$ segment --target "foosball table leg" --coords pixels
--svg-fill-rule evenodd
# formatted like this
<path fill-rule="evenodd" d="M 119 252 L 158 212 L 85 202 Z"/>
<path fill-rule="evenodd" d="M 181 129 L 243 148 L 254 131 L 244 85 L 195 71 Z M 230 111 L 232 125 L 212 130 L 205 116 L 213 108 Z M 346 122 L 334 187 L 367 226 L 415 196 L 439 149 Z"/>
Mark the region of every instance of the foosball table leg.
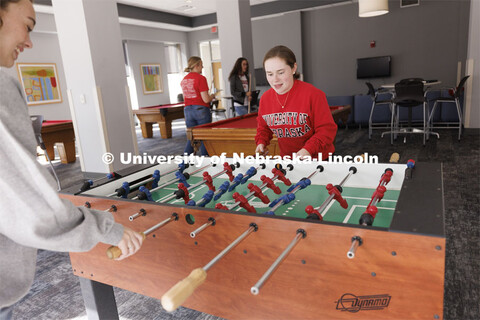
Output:
<path fill-rule="evenodd" d="M 119 319 L 118 311 L 112 286 L 84 278 L 79 277 L 79 280 L 86 309 L 88 319 L 91 320 L 96 319 Z"/>

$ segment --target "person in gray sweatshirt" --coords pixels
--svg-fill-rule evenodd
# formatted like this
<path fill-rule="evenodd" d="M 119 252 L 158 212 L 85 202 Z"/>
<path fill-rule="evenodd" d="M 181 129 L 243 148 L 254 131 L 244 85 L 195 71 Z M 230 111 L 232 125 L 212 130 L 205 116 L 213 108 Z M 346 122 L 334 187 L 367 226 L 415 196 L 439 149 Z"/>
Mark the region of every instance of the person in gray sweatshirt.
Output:
<path fill-rule="evenodd" d="M 140 234 L 115 222 L 111 213 L 75 207 L 71 202 L 58 198 L 55 181 L 48 171 L 36 161 L 36 142 L 31 122 L 19 83 L 1 70 L 4 68 L 10 68 L 23 50 L 33 46 L 29 34 L 35 26 L 36 18 L 31 0 L 0 0 L 0 195 L 0 320 L 12 318 L 12 305 L 28 293 L 34 278 L 36 262 L 37 249 L 71 252 L 89 251 L 99 242 L 118 246 L 123 253 L 119 260 L 123 259 L 137 252 L 141 246 L 143 238 Z"/>

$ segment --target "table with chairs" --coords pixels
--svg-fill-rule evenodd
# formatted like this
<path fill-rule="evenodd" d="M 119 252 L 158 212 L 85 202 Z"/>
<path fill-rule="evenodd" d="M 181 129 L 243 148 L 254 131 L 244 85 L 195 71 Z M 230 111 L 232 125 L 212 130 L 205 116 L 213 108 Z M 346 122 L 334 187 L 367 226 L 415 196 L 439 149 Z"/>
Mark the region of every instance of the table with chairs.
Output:
<path fill-rule="evenodd" d="M 372 106 L 369 119 L 369 138 L 371 140 L 372 130 L 389 128 L 389 130 L 382 133 L 382 137 L 387 134 L 390 134 L 391 144 L 396 140 L 399 134 L 404 135 L 404 144 L 408 134 L 422 134 L 422 138 L 424 146 L 431 135 L 440 137 L 438 133 L 433 131 L 433 129 L 440 128 L 453 128 L 458 129 L 458 138 L 460 141 L 463 119 L 460 100 L 464 85 L 469 76 L 466 76 L 461 80 L 456 88 L 436 88 L 441 82 L 437 80 L 424 80 L 420 78 L 411 78 L 403 79 L 394 84 L 384 84 L 376 91 L 372 84 L 367 82 L 368 92 L 372 99 Z M 441 119 L 441 115 L 435 115 L 436 110 L 440 110 L 440 114 L 446 103 L 456 107 L 458 118 L 458 122 L 448 123 L 437 121 L 436 118 Z M 373 121 L 375 111 L 379 105 L 388 105 L 390 113 L 390 123 L 377 123 Z M 419 117 L 418 110 L 414 111 L 416 107 L 422 107 L 421 112 L 421 117 Z M 405 109 L 407 114 L 406 121 L 401 121 L 405 114 Z M 441 108 L 436 108 L 442 103 Z M 433 102 L 433 108 L 429 107 Z M 443 94 L 447 91 L 448 95 Z M 414 115 L 416 115 L 414 122 Z"/>

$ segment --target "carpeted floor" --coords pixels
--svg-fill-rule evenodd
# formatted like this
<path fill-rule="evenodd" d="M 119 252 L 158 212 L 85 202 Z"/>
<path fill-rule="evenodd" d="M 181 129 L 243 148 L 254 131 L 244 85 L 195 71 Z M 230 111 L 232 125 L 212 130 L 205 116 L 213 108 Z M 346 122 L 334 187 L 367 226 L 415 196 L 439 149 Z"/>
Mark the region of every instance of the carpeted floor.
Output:
<path fill-rule="evenodd" d="M 368 130 L 349 127 L 349 129 L 339 129 L 336 141 L 336 153 L 342 155 L 354 155 L 366 152 L 378 156 L 381 162 L 387 162 L 394 151 L 400 153 L 400 162 L 405 163 L 409 158 L 419 162 L 443 162 L 445 218 L 445 228 L 447 238 L 444 304 L 444 319 L 455 320 L 475 320 L 480 318 L 480 182 L 480 129 L 467 129 L 459 143 L 456 139 L 455 130 L 440 130 L 441 140 L 432 137 L 424 147 L 419 136 L 409 137 L 404 145 L 401 138 L 391 147 L 388 137 L 381 139 L 379 133 L 375 131 L 371 142 L 368 138 Z M 36 280 L 29 294 L 14 307 L 14 319 L 78 319 L 87 318 L 77 278 L 72 274 L 68 254 L 43 251 L 39 251 Z M 115 288 L 115 294 L 121 319 L 219 319 L 216 317 L 185 308 L 179 309 L 173 313 L 168 313 L 163 310 L 158 300 Z M 170 155 L 182 153 L 186 141 L 182 120 L 176 120 L 174 126 L 172 139 L 164 140 L 160 138 L 158 129 L 154 129 L 154 139 L 143 139 L 138 129 L 139 151 Z M 54 164 L 64 188 L 76 183 L 84 178 L 78 162 L 71 164 Z"/>

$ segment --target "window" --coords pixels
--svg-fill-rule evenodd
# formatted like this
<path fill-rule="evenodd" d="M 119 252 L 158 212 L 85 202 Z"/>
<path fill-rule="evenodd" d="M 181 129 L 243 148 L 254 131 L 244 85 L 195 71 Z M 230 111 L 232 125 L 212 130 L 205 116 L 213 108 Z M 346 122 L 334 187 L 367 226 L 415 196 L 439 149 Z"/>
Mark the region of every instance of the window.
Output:
<path fill-rule="evenodd" d="M 178 95 L 182 93 L 180 83 L 183 77 L 183 71 L 182 62 L 181 49 L 180 44 L 165 44 L 165 54 L 167 61 L 167 75 L 169 90 L 169 94 L 170 102 L 174 103 L 178 102 Z"/>

